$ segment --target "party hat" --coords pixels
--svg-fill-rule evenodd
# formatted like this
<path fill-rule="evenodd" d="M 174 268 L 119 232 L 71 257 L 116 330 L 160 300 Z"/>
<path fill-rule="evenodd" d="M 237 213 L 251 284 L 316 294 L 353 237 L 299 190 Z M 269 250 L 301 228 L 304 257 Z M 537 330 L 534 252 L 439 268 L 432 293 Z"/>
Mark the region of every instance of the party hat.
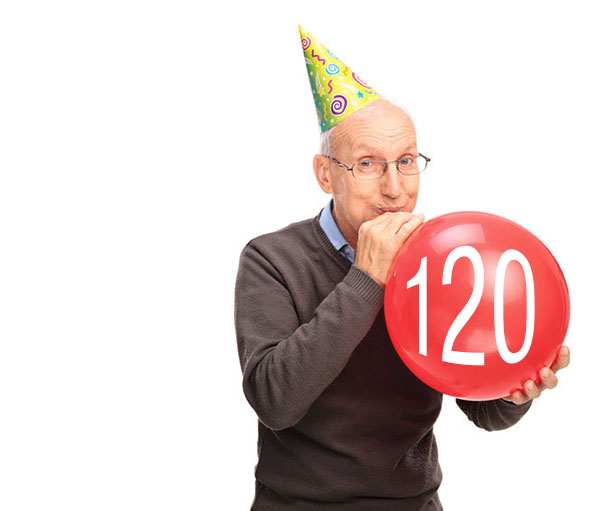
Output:
<path fill-rule="evenodd" d="M 382 97 L 377 93 L 325 47 L 318 42 L 299 25 L 301 41 L 318 117 L 322 132 L 328 130 L 353 113 L 374 101 Z"/>

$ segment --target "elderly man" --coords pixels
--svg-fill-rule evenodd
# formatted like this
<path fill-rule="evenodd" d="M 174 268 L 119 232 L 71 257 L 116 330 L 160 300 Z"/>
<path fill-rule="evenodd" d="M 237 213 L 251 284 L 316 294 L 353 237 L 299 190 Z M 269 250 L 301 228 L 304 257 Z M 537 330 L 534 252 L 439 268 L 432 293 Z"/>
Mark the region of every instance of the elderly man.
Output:
<path fill-rule="evenodd" d="M 442 480 L 433 428 L 441 409 L 442 395 L 415 378 L 395 352 L 386 328 L 382 305 L 387 275 L 394 256 L 424 217 L 413 214 L 419 190 L 419 174 L 428 160 L 418 153 L 415 130 L 410 118 L 401 109 L 379 96 L 356 109 L 322 134 L 321 153 L 314 157 L 313 168 L 320 187 L 334 197 L 318 215 L 251 240 L 242 251 L 236 284 L 235 321 L 245 396 L 258 415 L 258 463 L 255 470 L 256 488 L 253 511 L 311 510 L 378 511 L 395 510 L 442 510 L 437 491 Z M 540 385 L 528 381 L 523 390 L 505 398 L 486 402 L 455 401 L 470 420 L 485 430 L 500 430 L 516 424 L 543 389 L 556 386 L 555 370 L 568 365 L 568 350 L 564 347 L 554 367 L 540 370 Z M 321 109 L 320 121 L 327 127 L 327 110 Z M 341 63 L 327 52 L 339 67 Z"/>

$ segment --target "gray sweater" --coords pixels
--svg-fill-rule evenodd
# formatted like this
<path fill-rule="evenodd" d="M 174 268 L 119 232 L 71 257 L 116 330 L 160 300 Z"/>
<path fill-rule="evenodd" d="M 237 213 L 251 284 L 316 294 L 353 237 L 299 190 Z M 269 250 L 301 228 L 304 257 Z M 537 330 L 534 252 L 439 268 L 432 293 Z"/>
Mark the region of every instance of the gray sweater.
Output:
<path fill-rule="evenodd" d="M 442 479 L 433 427 L 441 409 L 442 394 L 425 385 L 410 372 L 396 353 L 387 332 L 383 311 L 383 288 L 336 251 L 319 224 L 317 216 L 250 240 L 241 253 L 235 291 L 235 324 L 245 397 L 258 415 L 258 462 L 255 468 L 256 493 L 252 508 L 256 511 L 319 510 L 370 511 L 442 510 L 437 494 Z M 531 402 L 518 406 L 501 400 L 473 402 L 456 399 L 457 404 L 477 426 L 491 431 L 509 427 L 516 423 L 530 407 Z"/>

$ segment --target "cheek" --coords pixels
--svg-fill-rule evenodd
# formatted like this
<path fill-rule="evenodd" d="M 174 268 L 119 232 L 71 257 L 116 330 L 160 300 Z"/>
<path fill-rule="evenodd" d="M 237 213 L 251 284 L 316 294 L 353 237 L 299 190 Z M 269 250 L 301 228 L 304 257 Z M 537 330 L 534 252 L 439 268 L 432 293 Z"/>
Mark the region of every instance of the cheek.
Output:
<path fill-rule="evenodd" d="M 363 186 L 357 191 L 355 205 L 356 203 L 355 210 L 357 219 L 357 223 L 360 225 L 364 222 L 372 220 L 378 216 L 378 214 L 374 208 L 379 201 L 378 199 L 379 191 L 375 182 L 374 184 L 367 183 L 362 183 Z"/>
<path fill-rule="evenodd" d="M 420 178 L 418 177 L 413 180 L 407 183 L 406 190 L 408 195 L 412 198 L 416 198 L 419 190 Z"/>
<path fill-rule="evenodd" d="M 346 177 L 344 173 L 336 168 L 335 174 L 332 177 L 333 187 L 333 191 L 335 195 L 342 196 L 346 196 L 348 192 L 348 186 Z"/>
<path fill-rule="evenodd" d="M 363 222 L 370 220 L 369 216 L 370 206 L 374 192 L 366 186 L 357 186 L 353 183 L 346 182 L 344 188 L 343 201 L 347 219 L 354 229 L 358 229 Z"/>

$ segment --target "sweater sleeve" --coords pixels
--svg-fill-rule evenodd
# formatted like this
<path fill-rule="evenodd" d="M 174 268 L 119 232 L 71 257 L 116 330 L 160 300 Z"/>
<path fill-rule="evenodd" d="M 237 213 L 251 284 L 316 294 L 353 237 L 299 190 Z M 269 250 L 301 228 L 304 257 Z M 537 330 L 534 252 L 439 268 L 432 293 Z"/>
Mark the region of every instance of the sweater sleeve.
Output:
<path fill-rule="evenodd" d="M 488 431 L 494 431 L 506 429 L 517 423 L 531 407 L 532 401 L 529 401 L 521 405 L 517 405 L 501 399 L 486 401 L 470 401 L 462 400 L 457 398 L 456 402 L 459 407 L 472 422 L 477 426 Z"/>
<path fill-rule="evenodd" d="M 300 325 L 293 300 L 280 273 L 250 242 L 242 251 L 235 287 L 234 319 L 240 360 L 243 375 L 242 382 L 245 396 L 263 424 L 273 430 L 280 430 L 293 426 L 304 416 L 314 402 L 341 372 L 356 347 L 369 331 L 382 305 L 384 289 L 368 275 L 354 266 L 317 307 L 311 320 Z"/>

